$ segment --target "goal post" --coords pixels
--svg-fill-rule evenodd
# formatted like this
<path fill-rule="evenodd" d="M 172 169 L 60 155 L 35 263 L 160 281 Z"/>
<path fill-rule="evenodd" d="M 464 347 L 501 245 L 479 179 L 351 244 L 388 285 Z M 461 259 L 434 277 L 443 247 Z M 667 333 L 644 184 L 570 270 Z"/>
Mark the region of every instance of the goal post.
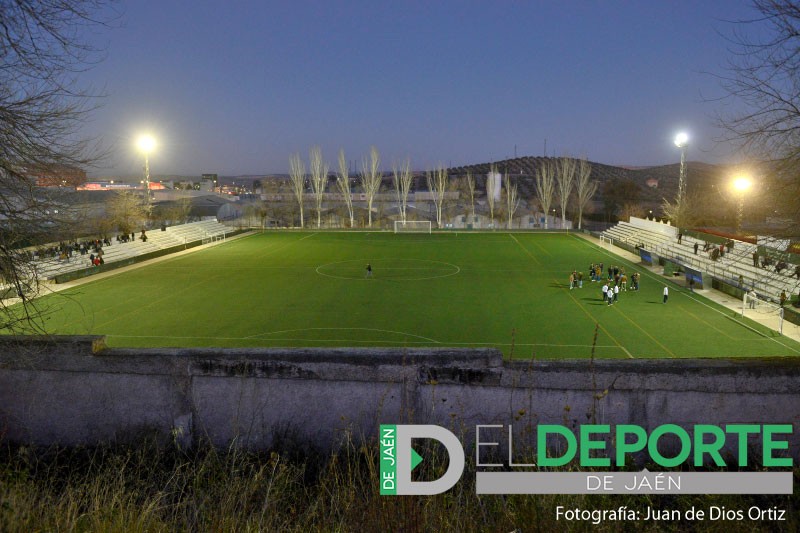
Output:
<path fill-rule="evenodd" d="M 426 233 L 430 234 L 432 231 L 432 226 L 431 221 L 394 221 L 394 233 Z"/>
<path fill-rule="evenodd" d="M 601 245 L 605 244 L 608 249 L 611 249 L 613 245 L 613 240 L 610 236 L 600 235 L 599 240 L 600 238 Z"/>
<path fill-rule="evenodd" d="M 753 318 L 758 320 L 777 319 L 778 325 L 777 329 L 782 335 L 784 315 L 784 309 L 778 304 L 759 297 L 746 291 L 743 296 L 741 316 L 746 317 Z"/>

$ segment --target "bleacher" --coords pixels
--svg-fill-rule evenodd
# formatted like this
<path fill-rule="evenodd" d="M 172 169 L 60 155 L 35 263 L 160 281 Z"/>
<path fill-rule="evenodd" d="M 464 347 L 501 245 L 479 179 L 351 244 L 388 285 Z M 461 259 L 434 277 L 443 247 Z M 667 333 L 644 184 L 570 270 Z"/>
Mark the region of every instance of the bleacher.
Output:
<path fill-rule="evenodd" d="M 167 227 L 165 232 L 157 228 L 146 231 L 147 241 L 143 242 L 137 233 L 136 240 L 123 243 L 112 239 L 112 246 L 103 246 L 103 259 L 106 264 L 123 261 L 150 253 L 166 249 L 198 243 L 206 243 L 224 239 L 231 229 L 215 220 L 208 220 Z M 70 258 L 61 260 L 56 258 L 36 258 L 33 263 L 39 280 L 52 279 L 58 275 L 87 268 L 91 266 L 89 258 L 92 252 L 90 251 L 85 254 L 73 253 Z"/>
<path fill-rule="evenodd" d="M 725 253 L 714 260 L 709 252 L 704 251 L 705 241 L 686 235 L 682 236 L 681 243 L 677 242 L 677 228 L 657 222 L 633 218 L 631 222 L 621 222 L 601 234 L 615 242 L 622 242 L 632 247 L 641 246 L 659 256 L 677 263 L 706 273 L 717 279 L 734 286 L 740 286 L 739 277 L 744 278 L 741 287 L 754 288 L 761 297 L 774 302 L 779 301 L 781 291 L 786 290 L 787 295 L 796 294 L 800 286 L 800 281 L 794 275 L 796 265 L 790 263 L 786 269 L 779 273 L 774 270 L 774 264 L 767 268 L 753 265 L 753 253 L 758 248 L 755 244 L 734 240 L 730 253 L 725 247 Z M 694 243 L 698 243 L 698 253 L 694 253 Z"/>

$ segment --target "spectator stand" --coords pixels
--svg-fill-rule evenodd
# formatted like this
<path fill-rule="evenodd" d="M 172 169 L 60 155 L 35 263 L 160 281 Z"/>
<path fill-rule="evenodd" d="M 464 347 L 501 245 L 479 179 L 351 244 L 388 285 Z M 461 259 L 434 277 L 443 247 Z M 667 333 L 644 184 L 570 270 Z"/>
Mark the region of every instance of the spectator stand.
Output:
<path fill-rule="evenodd" d="M 659 263 L 669 262 L 694 272 L 710 276 L 713 287 L 741 298 L 744 289 L 754 288 L 760 297 L 773 302 L 779 302 L 781 290 L 795 296 L 800 288 L 800 281 L 794 273 L 799 264 L 790 261 L 795 259 L 785 252 L 768 251 L 766 255 L 776 260 L 771 269 L 753 265 L 753 251 L 760 251 L 760 257 L 764 256 L 765 247 L 723 236 L 686 231 L 678 244 L 678 228 L 656 221 L 631 217 L 630 222 L 621 222 L 601 234 L 635 254 L 639 246 L 660 258 Z M 778 272 L 773 270 L 778 258 L 785 262 L 787 267 Z M 694 244 L 698 243 L 698 253 L 694 253 Z M 724 247 L 724 254 L 719 253 L 719 246 Z M 725 246 L 726 241 L 732 246 Z"/>
<path fill-rule="evenodd" d="M 89 261 L 90 254 L 97 255 L 93 247 L 84 254 L 75 249 L 66 257 L 47 255 L 43 257 L 35 256 L 33 262 L 35 274 L 40 281 L 52 281 L 59 282 L 84 276 L 110 267 L 127 265 L 141 260 L 190 247 L 224 240 L 231 233 L 231 229 L 213 219 L 168 227 L 163 231 L 153 229 L 146 232 L 147 240 L 142 242 L 140 232 L 135 233 L 135 239 L 123 243 L 114 238 L 102 246 L 104 265 L 94 268 Z"/>

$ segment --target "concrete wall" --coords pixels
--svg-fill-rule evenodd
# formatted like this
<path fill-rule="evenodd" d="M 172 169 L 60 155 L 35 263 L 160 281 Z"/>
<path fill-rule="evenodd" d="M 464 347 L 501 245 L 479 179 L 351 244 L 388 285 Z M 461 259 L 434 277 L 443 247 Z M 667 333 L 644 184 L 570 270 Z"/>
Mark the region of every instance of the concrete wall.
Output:
<path fill-rule="evenodd" d="M 630 217 L 629 223 L 634 226 L 640 228 L 665 235 L 672 237 L 677 237 L 678 232 L 678 228 L 671 225 L 669 222 L 663 223 L 659 221 L 644 219 L 637 217 Z"/>
<path fill-rule="evenodd" d="M 102 350 L 102 338 L 77 337 L 21 343 L 6 338 L 0 345 L 0 435 L 14 441 L 38 444 L 88 444 L 135 439 L 144 431 L 189 443 L 206 438 L 220 447 L 234 442 L 263 449 L 288 433 L 321 448 L 333 445 L 347 432 L 374 437 L 379 423 L 431 423 L 474 432 L 474 424 L 513 424 L 515 429 L 547 422 L 572 426 L 588 423 L 638 424 L 650 429 L 662 424 L 791 423 L 800 428 L 800 360 L 793 358 L 761 360 L 630 360 L 503 362 L 500 352 L 490 349 L 225 349 Z M 792 436 L 792 454 L 797 457 L 800 444 L 797 433 Z"/>

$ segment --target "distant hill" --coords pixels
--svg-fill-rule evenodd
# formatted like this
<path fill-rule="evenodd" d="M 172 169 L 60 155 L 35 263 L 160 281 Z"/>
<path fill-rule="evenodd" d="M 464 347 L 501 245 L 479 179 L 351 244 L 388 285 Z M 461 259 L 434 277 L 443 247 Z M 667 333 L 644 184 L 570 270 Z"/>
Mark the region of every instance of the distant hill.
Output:
<path fill-rule="evenodd" d="M 590 162 L 592 169 L 591 179 L 600 182 L 598 194 L 594 198 L 595 202 L 602 202 L 602 192 L 604 184 L 618 180 L 630 180 L 638 185 L 640 192 L 639 202 L 645 210 L 652 209 L 658 212 L 664 198 L 673 199 L 677 195 L 680 167 L 680 163 L 649 167 L 624 167 L 608 165 L 596 162 Z M 508 174 L 518 181 L 521 194 L 525 197 L 535 197 L 535 175 L 539 167 L 546 161 L 559 158 L 533 157 L 521 157 L 512 159 L 451 168 L 447 172 L 452 175 L 464 175 L 469 172 L 476 176 L 476 181 L 481 189 L 485 186 L 485 178 L 492 164 L 502 174 Z M 730 167 L 699 162 L 687 162 L 687 193 L 696 196 L 717 195 L 715 189 L 730 181 Z"/>

